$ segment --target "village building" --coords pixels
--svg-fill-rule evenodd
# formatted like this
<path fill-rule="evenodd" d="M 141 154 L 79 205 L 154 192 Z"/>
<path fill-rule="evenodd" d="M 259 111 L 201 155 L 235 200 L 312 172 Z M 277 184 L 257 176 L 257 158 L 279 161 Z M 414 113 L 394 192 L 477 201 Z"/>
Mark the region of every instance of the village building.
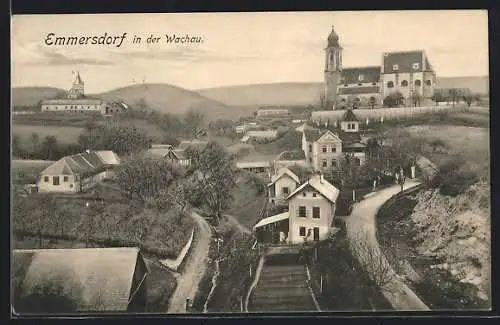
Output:
<path fill-rule="evenodd" d="M 258 140 L 271 140 L 276 139 L 278 135 L 278 131 L 276 130 L 251 130 L 247 131 L 246 136 L 250 138 L 254 138 Z"/>
<path fill-rule="evenodd" d="M 336 208 L 336 202 L 340 191 L 334 186 L 328 182 L 319 174 L 315 174 L 306 182 L 298 187 L 285 198 L 288 205 L 288 211 L 262 219 L 253 227 L 256 237 L 259 242 L 266 242 L 274 244 L 303 244 L 306 242 L 316 242 L 326 240 L 331 232 L 337 229 L 333 225 Z"/>
<path fill-rule="evenodd" d="M 85 95 L 84 83 L 78 71 L 76 77 L 71 88 L 68 92 L 66 98 L 59 98 L 43 100 L 41 103 L 41 112 L 77 113 L 96 113 L 104 115 L 107 115 L 124 112 L 128 110 L 128 105 L 120 101 L 116 101 L 109 103 L 100 98 L 95 98 Z"/>
<path fill-rule="evenodd" d="M 13 308 L 15 312 L 24 313 L 81 313 L 114 312 L 118 313 L 131 312 L 146 312 L 147 302 L 147 293 L 146 280 L 149 271 L 141 253 L 138 248 L 128 247 L 112 248 L 47 249 L 21 250 L 13 250 L 12 258 L 13 276 L 13 293 L 14 297 Z M 52 293 L 48 295 L 42 291 L 45 288 L 52 288 Z"/>
<path fill-rule="evenodd" d="M 401 93 L 407 106 L 418 99 L 419 105 L 430 101 L 437 86 L 437 76 L 424 50 L 392 51 L 382 53 L 381 66 L 343 67 L 342 60 L 342 48 L 339 41 L 339 37 L 333 27 L 327 39 L 327 45 L 325 49 L 325 55 L 323 109 L 327 110 L 338 109 L 343 109 L 347 107 L 368 107 L 381 106 L 385 97 L 397 92 Z"/>
<path fill-rule="evenodd" d="M 112 178 L 114 174 L 112 168 L 120 164 L 120 158 L 112 151 L 93 151 L 87 150 L 86 152 L 64 157 L 55 162 L 42 171 L 38 176 L 37 182 L 38 192 L 76 193 L 90 189 L 102 180 Z"/>
<path fill-rule="evenodd" d="M 283 117 L 287 117 L 290 115 L 290 111 L 288 109 L 282 108 L 270 108 L 264 107 L 266 108 L 261 108 L 257 110 L 256 114 L 257 118 L 270 118 Z"/>
<path fill-rule="evenodd" d="M 272 166 L 270 161 L 261 160 L 263 161 L 240 161 L 236 162 L 236 168 L 248 171 L 248 172 L 257 173 L 271 173 Z"/>
<path fill-rule="evenodd" d="M 271 178 L 271 182 L 267 185 L 268 191 L 268 199 L 270 204 L 277 205 L 281 205 L 286 204 L 286 198 L 297 188 L 300 183 L 299 177 L 287 168 L 280 168 Z"/>

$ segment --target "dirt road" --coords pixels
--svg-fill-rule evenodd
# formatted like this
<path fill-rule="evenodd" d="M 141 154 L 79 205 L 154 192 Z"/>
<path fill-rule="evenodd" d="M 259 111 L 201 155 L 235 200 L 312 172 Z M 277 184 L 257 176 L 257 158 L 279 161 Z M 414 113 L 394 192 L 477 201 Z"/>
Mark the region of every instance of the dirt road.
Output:
<path fill-rule="evenodd" d="M 389 199 L 400 191 L 400 185 L 395 185 L 379 191 L 364 200 L 354 205 L 352 212 L 346 219 L 347 232 L 349 240 L 365 240 L 367 245 L 371 248 L 376 255 L 383 259 L 383 263 L 389 265 L 389 263 L 381 251 L 376 236 L 376 215 L 380 207 Z M 386 298 L 395 310 L 403 311 L 422 310 L 430 310 L 420 299 L 398 276 L 390 266 L 390 280 L 383 293 Z M 404 188 L 405 190 L 419 185 L 419 182 L 409 180 L 405 183 Z M 353 250 L 360 246 L 351 242 Z M 364 261 L 360 260 L 361 264 Z"/>
<path fill-rule="evenodd" d="M 176 289 L 171 298 L 168 313 L 186 313 L 186 299 L 190 298 L 191 302 L 195 298 L 199 284 L 206 270 L 207 263 L 212 232 L 210 227 L 206 220 L 192 210 L 191 215 L 197 225 L 195 233 L 193 245 L 190 253 L 188 254 L 185 267 L 181 275 L 179 276 Z"/>

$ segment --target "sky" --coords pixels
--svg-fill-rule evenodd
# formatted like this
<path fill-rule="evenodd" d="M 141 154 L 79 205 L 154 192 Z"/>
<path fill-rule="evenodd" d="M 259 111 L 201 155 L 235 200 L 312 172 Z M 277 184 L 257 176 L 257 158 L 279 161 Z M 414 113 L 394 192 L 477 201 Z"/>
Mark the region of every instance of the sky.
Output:
<path fill-rule="evenodd" d="M 43 86 L 69 89 L 74 79 L 73 71 L 79 71 L 87 93 L 98 93 L 133 84 L 148 83 L 166 83 L 188 89 L 194 89 L 236 85 L 284 82 L 323 82 L 324 52 L 327 37 L 333 25 L 343 48 L 343 67 L 381 65 L 383 52 L 421 49 L 425 51 L 438 76 L 488 76 L 488 27 L 487 10 L 435 10 L 431 11 L 374 11 L 251 13 L 116 14 L 58 15 L 14 15 L 11 24 L 12 87 Z M 45 41 L 49 33 L 54 33 L 56 37 L 120 35 L 128 33 L 118 48 L 119 38 L 114 45 L 47 45 Z M 166 35 L 201 37 L 203 41 L 199 43 L 172 44 L 165 41 Z M 156 44 L 147 43 L 146 38 L 151 35 L 162 38 Z M 132 42 L 134 35 L 141 37 L 143 42 L 136 44 Z"/>

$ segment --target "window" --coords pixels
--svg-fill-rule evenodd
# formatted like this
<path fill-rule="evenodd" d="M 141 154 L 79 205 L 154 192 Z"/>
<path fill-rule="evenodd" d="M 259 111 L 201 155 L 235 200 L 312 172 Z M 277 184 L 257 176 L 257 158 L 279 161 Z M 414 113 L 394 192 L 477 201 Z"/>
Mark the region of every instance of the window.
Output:
<path fill-rule="evenodd" d="M 313 160 L 311 156 L 309 159 L 310 164 L 311 163 L 312 165 Z"/>
<path fill-rule="evenodd" d="M 320 217 L 320 207 L 313 207 L 313 218 L 319 219 Z"/>
<path fill-rule="evenodd" d="M 358 86 L 362 86 L 362 83 L 358 83 Z"/>
<path fill-rule="evenodd" d="M 303 192 L 302 195 L 304 197 L 306 197 L 306 192 Z"/>
<path fill-rule="evenodd" d="M 348 84 L 344 84 L 344 87 L 348 87 Z"/>
<path fill-rule="evenodd" d="M 356 157 L 354 160 L 354 162 L 356 166 L 360 166 L 361 164 L 360 159 Z"/>
<path fill-rule="evenodd" d="M 44 182 L 49 182 L 49 177 L 47 176 L 44 177 Z"/>
<path fill-rule="evenodd" d="M 419 64 L 420 63 L 417 62 L 413 63 L 413 68 L 414 70 L 418 70 L 419 68 Z"/>
<path fill-rule="evenodd" d="M 346 100 L 347 99 L 343 98 L 342 97 L 341 102 L 346 102 Z"/>
<path fill-rule="evenodd" d="M 401 84 L 403 87 L 407 87 L 408 85 L 408 81 L 407 80 L 403 80 L 401 83 Z"/>
<path fill-rule="evenodd" d="M 313 193 L 313 197 L 317 197 L 317 193 Z"/>
<path fill-rule="evenodd" d="M 283 187 L 282 192 L 283 190 L 283 194 L 289 194 L 289 188 L 287 187 Z"/>
<path fill-rule="evenodd" d="M 306 228 L 304 227 L 299 227 L 299 235 L 301 236 L 305 236 L 306 234 Z"/>
<path fill-rule="evenodd" d="M 359 74 L 358 79 L 359 81 L 363 81 L 364 79 L 364 75 L 363 74 Z"/>
<path fill-rule="evenodd" d="M 351 129 L 354 130 L 356 129 L 356 124 L 354 123 L 351 124 Z"/>
<path fill-rule="evenodd" d="M 372 85 L 375 86 L 376 86 L 376 82 L 373 82 Z"/>
<path fill-rule="evenodd" d="M 68 182 L 68 176 L 64 176 L 64 179 L 63 177 L 64 182 Z"/>
<path fill-rule="evenodd" d="M 299 217 L 306 217 L 306 207 L 304 206 L 299 206 L 299 211 L 298 209 Z"/>
<path fill-rule="evenodd" d="M 431 80 L 426 80 L 426 84 L 427 86 L 431 86 L 432 85 Z"/>
<path fill-rule="evenodd" d="M 325 153 L 327 152 L 327 147 L 325 146 L 322 147 L 322 152 Z"/>
<path fill-rule="evenodd" d="M 420 87 L 421 85 L 421 80 L 417 79 L 416 81 L 415 79 L 415 86 Z"/>
<path fill-rule="evenodd" d="M 337 167 L 337 162 L 334 158 L 331 162 L 332 166 L 333 167 Z"/>
<path fill-rule="evenodd" d="M 398 71 L 399 69 L 399 68 L 398 64 L 394 64 L 393 67 L 393 71 Z"/>
<path fill-rule="evenodd" d="M 59 176 L 54 176 L 53 179 L 53 185 L 60 185 L 59 178 Z"/>
<path fill-rule="evenodd" d="M 336 152 L 336 147 L 334 146 L 332 146 L 332 151 L 331 149 L 332 153 L 334 153 Z"/>
<path fill-rule="evenodd" d="M 392 81 L 388 81 L 387 84 L 387 88 L 393 88 L 394 86 L 394 82 Z"/>
<path fill-rule="evenodd" d="M 327 161 L 325 160 L 322 161 L 322 166 L 325 167 L 327 167 Z"/>
<path fill-rule="evenodd" d="M 309 152 L 312 152 L 312 145 L 309 145 Z"/>

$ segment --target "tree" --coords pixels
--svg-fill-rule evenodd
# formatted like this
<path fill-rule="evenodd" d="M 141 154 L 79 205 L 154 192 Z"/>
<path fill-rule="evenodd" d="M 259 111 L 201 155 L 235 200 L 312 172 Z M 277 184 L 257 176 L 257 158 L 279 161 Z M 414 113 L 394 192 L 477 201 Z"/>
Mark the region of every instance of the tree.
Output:
<path fill-rule="evenodd" d="M 25 154 L 25 153 L 21 145 L 21 140 L 20 136 L 16 135 L 14 135 L 13 134 L 11 143 L 12 149 L 12 154 L 13 158 L 23 158 Z"/>
<path fill-rule="evenodd" d="M 435 89 L 433 94 L 432 99 L 436 104 L 437 107 L 439 104 L 439 102 L 441 102 L 445 101 L 445 97 L 440 89 Z"/>
<path fill-rule="evenodd" d="M 374 109 L 375 103 L 376 105 L 376 101 L 375 97 L 371 96 L 369 100 L 369 103 L 371 107 L 371 109 Z"/>
<path fill-rule="evenodd" d="M 203 193 L 202 199 L 204 204 L 209 210 L 217 225 L 219 225 L 224 212 L 230 206 L 233 195 L 233 190 L 235 185 L 235 174 L 234 163 L 231 156 L 226 152 L 224 148 L 217 143 L 212 141 L 201 151 L 196 149 L 186 150 L 187 157 L 192 161 L 187 175 L 191 178 L 195 185 L 195 190 L 199 193 Z"/>
<path fill-rule="evenodd" d="M 414 107 L 420 106 L 422 99 L 422 97 L 418 90 L 413 90 L 412 93 L 412 103 Z"/>
<path fill-rule="evenodd" d="M 197 138 L 201 129 L 203 129 L 204 125 L 205 117 L 201 112 L 192 108 L 190 108 L 186 113 L 184 117 L 184 121 L 191 137 L 193 138 Z"/>
<path fill-rule="evenodd" d="M 404 96 L 398 91 L 396 91 L 389 94 L 389 95 L 385 97 L 383 103 L 385 107 L 397 107 L 403 104 L 404 104 Z"/>
<path fill-rule="evenodd" d="M 47 160 L 58 160 L 60 157 L 58 142 L 56 136 L 51 135 L 47 135 L 41 144 L 41 151 L 40 149 L 43 158 Z"/>
<path fill-rule="evenodd" d="M 33 153 L 36 153 L 38 149 L 38 145 L 40 140 L 38 133 L 34 132 L 32 134 L 31 132 L 30 138 L 32 145 Z"/>

